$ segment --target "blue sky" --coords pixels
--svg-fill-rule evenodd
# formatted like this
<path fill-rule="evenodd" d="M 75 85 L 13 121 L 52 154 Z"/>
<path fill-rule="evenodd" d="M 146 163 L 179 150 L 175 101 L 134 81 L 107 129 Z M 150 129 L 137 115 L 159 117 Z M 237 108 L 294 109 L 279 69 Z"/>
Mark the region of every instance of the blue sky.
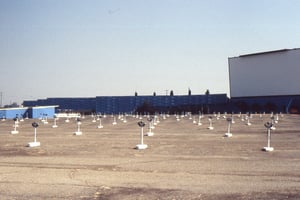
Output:
<path fill-rule="evenodd" d="M 300 1 L 296 0 L 174 0 L 18 0 L 0 0 L 0 91 L 3 95 L 3 104 L 14 102 L 20 103 L 24 100 L 53 97 L 84 97 L 134 95 L 135 90 L 140 95 L 152 95 L 154 91 L 158 95 L 165 95 L 167 90 L 173 90 L 175 95 L 185 95 L 190 87 L 192 94 L 204 94 L 207 88 L 212 93 L 229 93 L 228 58 L 238 55 L 286 48 L 300 48 Z"/>

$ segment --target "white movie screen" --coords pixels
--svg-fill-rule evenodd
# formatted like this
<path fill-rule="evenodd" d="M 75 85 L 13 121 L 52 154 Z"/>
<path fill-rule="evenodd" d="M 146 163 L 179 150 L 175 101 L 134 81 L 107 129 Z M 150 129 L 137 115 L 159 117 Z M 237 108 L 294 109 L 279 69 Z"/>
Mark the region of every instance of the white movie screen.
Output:
<path fill-rule="evenodd" d="M 269 96 L 294 95 L 300 95 L 300 49 L 293 49 L 291 50 L 281 50 L 277 51 L 253 54 L 245 55 L 237 57 L 228 58 L 229 66 L 230 90 L 230 95 L 232 98 L 237 97 L 246 97 Z"/>

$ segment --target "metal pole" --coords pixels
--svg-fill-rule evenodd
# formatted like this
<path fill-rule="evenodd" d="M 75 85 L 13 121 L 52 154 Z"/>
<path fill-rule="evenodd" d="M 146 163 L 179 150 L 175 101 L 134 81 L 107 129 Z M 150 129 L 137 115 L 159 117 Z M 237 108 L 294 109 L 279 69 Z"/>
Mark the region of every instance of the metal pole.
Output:
<path fill-rule="evenodd" d="M 268 128 L 268 134 L 267 138 L 268 136 L 267 140 L 268 138 L 267 146 L 269 149 L 270 145 L 270 138 L 271 140 L 270 128 Z"/>
<path fill-rule="evenodd" d="M 143 126 L 141 129 L 141 143 L 143 146 Z"/>
<path fill-rule="evenodd" d="M 36 144 L 36 127 L 34 130 L 34 141 Z"/>
<path fill-rule="evenodd" d="M 2 107 L 3 94 L 4 93 L 0 92 L 0 107 Z"/>
<path fill-rule="evenodd" d="M 149 131 L 151 134 L 152 128 L 151 130 L 152 125 L 152 121 L 149 121 L 149 125 L 148 123 L 149 127 Z"/>

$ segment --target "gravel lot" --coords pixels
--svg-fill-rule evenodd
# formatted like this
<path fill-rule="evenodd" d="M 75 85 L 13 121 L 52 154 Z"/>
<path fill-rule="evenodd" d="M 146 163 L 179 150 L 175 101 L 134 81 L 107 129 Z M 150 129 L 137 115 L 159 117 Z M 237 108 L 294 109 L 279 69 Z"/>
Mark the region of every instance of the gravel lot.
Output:
<path fill-rule="evenodd" d="M 252 125 L 248 126 L 242 120 L 244 116 L 235 115 L 231 130 L 233 137 L 229 138 L 223 137 L 227 130 L 227 121 L 222 114 L 220 120 L 214 116 L 213 121 L 214 130 L 208 130 L 208 115 L 201 119 L 202 125 L 198 125 L 198 114 L 191 118 L 179 116 L 180 121 L 177 121 L 175 116 L 171 115 L 165 119 L 160 115 L 160 121 L 153 130 L 154 136 L 144 136 L 144 142 L 149 147 L 144 150 L 135 150 L 135 146 L 140 143 L 140 129 L 136 123 L 140 120 L 134 116 L 126 116 L 126 124 L 116 115 L 117 124 L 112 126 L 113 116 L 102 118 L 103 129 L 98 129 L 99 121 L 93 122 L 92 116 L 86 116 L 82 121 L 81 130 L 83 134 L 79 136 L 72 135 L 77 129 L 76 121 L 72 119 L 68 124 L 62 118 L 57 121 L 58 128 L 52 128 L 53 119 L 48 120 L 49 124 L 43 124 L 40 120 L 36 120 L 39 124 L 37 131 L 37 141 L 41 142 L 41 146 L 32 148 L 25 146 L 34 140 L 34 130 L 32 126 L 33 119 L 25 119 L 18 128 L 20 134 L 11 134 L 13 120 L 0 121 L 0 194 L 1 200 L 10 199 L 136 199 L 206 199 L 211 200 L 228 199 L 300 199 L 300 115 L 288 115 L 280 116 L 276 129 L 272 131 L 271 146 L 275 148 L 273 152 L 265 152 L 261 149 L 267 145 L 267 131 L 263 124 L 270 120 L 270 114 L 260 116 L 256 114 L 250 120 Z M 144 129 L 144 133 L 148 132 L 148 124 Z M 143 122 L 149 123 L 144 115 Z"/>

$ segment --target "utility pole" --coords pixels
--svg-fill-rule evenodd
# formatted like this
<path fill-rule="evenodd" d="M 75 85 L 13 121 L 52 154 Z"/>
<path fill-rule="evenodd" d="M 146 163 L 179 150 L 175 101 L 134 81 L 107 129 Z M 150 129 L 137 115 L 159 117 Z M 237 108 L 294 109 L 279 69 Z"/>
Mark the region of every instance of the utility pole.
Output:
<path fill-rule="evenodd" d="M 0 107 L 2 107 L 3 97 L 3 93 L 1 91 L 0 93 Z"/>

